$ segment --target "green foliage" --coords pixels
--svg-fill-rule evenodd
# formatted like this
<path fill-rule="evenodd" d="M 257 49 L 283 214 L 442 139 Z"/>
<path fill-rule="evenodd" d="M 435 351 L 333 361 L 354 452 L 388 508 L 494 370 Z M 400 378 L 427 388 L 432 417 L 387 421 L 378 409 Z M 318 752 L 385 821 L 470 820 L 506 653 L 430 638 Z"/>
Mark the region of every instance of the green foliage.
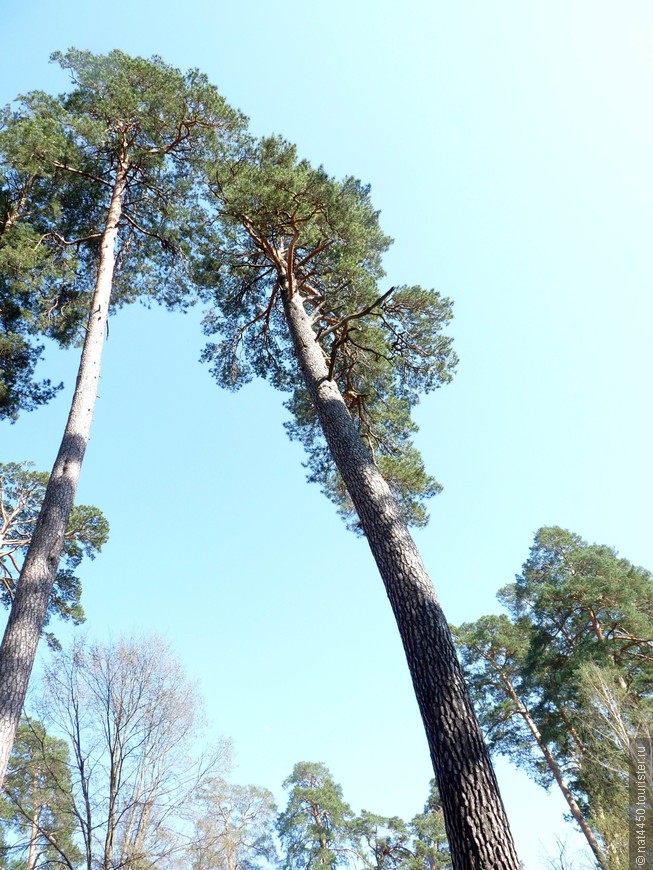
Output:
<path fill-rule="evenodd" d="M 406 870 L 448 870 L 452 867 L 449 847 L 447 840 L 442 807 L 436 782 L 433 778 L 430 783 L 429 793 L 423 813 L 417 815 L 412 819 L 410 827 L 414 840 L 413 855 L 406 865 Z"/>
<path fill-rule="evenodd" d="M 155 57 L 150 60 L 132 58 L 117 50 L 103 56 L 73 49 L 51 57 L 71 74 L 72 90 L 56 97 L 37 90 L 21 97 L 16 109 L 4 113 L 0 130 L 0 339 L 0 413 L 13 419 L 21 408 L 30 408 L 48 399 L 54 391 L 50 383 L 35 384 L 31 375 L 41 347 L 30 344 L 27 336 L 42 333 L 65 345 L 80 341 L 96 276 L 99 245 L 119 167 L 127 167 L 127 185 L 119 227 L 112 304 L 114 308 L 138 299 L 155 299 L 169 306 L 184 306 L 193 301 L 189 259 L 208 219 L 200 169 L 209 150 L 215 159 L 224 159 L 244 119 L 228 107 L 215 88 L 196 69 L 184 74 Z"/>
<path fill-rule="evenodd" d="M 532 689 L 526 677 L 526 665 L 532 634 L 532 627 L 526 618 L 512 622 L 506 614 L 481 616 L 477 621 L 452 628 L 466 676 L 466 681 L 474 700 L 478 717 L 492 752 L 506 756 L 519 767 L 526 770 L 539 784 L 548 788 L 552 782 L 552 774 L 533 742 L 533 736 L 520 712 L 520 703 L 527 711 L 538 701 L 539 693 Z"/>
<path fill-rule="evenodd" d="M 342 790 L 322 763 L 298 763 L 283 786 L 290 790 L 287 807 L 278 817 L 277 828 L 285 854 L 283 866 L 289 868 L 334 867 L 342 866 L 367 868 L 371 870 L 449 870 L 451 863 L 444 825 L 444 818 L 435 781 L 431 781 L 429 795 L 423 813 L 416 815 L 409 825 L 398 817 L 388 817 L 364 810 L 357 817 L 343 798 Z"/>
<path fill-rule="evenodd" d="M 204 324 L 208 334 L 218 334 L 218 340 L 208 345 L 204 355 L 220 385 L 234 390 L 254 376 L 267 377 L 275 387 L 292 392 L 287 404 L 292 415 L 288 434 L 302 442 L 308 454 L 309 479 L 316 481 L 348 517 L 353 509 L 324 442 L 319 423 L 306 391 L 288 338 L 280 292 L 281 282 L 287 280 L 290 292 L 299 293 L 324 352 L 330 376 L 335 379 L 361 435 L 401 505 L 407 522 L 422 526 L 428 519 L 422 502 L 440 489 L 427 473 L 411 439 L 416 430 L 410 414 L 420 395 L 450 380 L 456 361 L 449 339 L 440 333 L 451 317 L 451 301 L 419 287 L 396 287 L 382 293 L 379 284 L 384 275 L 380 259 L 391 241 L 381 230 L 368 188 L 352 177 L 337 181 L 298 157 L 295 148 L 277 137 L 244 146 L 240 161 L 229 168 L 217 166 L 213 172 L 212 190 L 219 209 L 222 229 L 202 263 L 200 278 L 210 288 L 213 307 Z"/>
<path fill-rule="evenodd" d="M 26 173 L 19 173 L 6 164 L 0 151 L 0 418 L 14 422 L 21 411 L 30 410 L 48 401 L 62 385 L 53 386 L 49 380 L 37 381 L 34 376 L 36 364 L 42 356 L 43 346 L 34 342 L 32 336 L 36 330 L 36 319 L 41 279 L 46 275 L 52 279 L 57 271 L 57 266 L 45 246 L 39 244 L 41 236 L 36 225 L 41 221 L 32 208 L 29 215 L 31 223 L 27 222 L 28 200 L 35 198 L 46 199 L 51 192 L 50 187 Z M 0 131 L 7 119 L 3 117 Z"/>
<path fill-rule="evenodd" d="M 20 326 L 11 316 L 10 311 L 4 321 L 9 324 L 0 335 L 0 417 L 15 422 L 20 411 L 29 411 L 50 400 L 62 385 L 53 386 L 50 380 L 46 379 L 37 383 L 34 378 L 35 367 L 42 355 L 43 346 L 34 344 L 17 330 Z"/>
<path fill-rule="evenodd" d="M 65 741 L 51 737 L 38 721 L 23 720 L 18 729 L 4 784 L 4 795 L 0 805 L 0 828 L 7 843 L 11 842 L 11 846 L 5 846 L 3 857 L 10 857 L 12 870 L 24 868 L 32 839 L 44 866 L 74 866 L 81 861 L 81 854 L 73 842 L 76 821 L 70 799 L 71 779 L 68 765 L 69 751 Z"/>
<path fill-rule="evenodd" d="M 649 736 L 653 731 L 653 574 L 622 559 L 612 547 L 588 543 L 579 536 L 556 526 L 538 530 L 530 555 L 515 583 L 500 590 L 499 597 L 511 615 L 486 616 L 453 630 L 470 688 L 493 751 L 506 755 L 546 787 L 553 783 L 553 774 L 525 721 L 528 715 L 565 778 L 587 821 L 602 840 L 611 867 L 620 867 L 618 856 L 623 851 L 626 834 L 627 784 L 630 742 L 637 734 Z"/>
<path fill-rule="evenodd" d="M 565 678 L 582 663 L 590 661 L 603 666 L 616 666 L 629 687 L 636 694 L 649 693 L 653 688 L 653 660 L 650 643 L 653 633 L 653 575 L 646 569 L 632 565 L 627 559 L 619 558 L 615 548 L 585 542 L 579 536 L 557 527 L 539 529 L 529 557 L 515 583 L 501 590 L 499 597 L 516 617 L 527 616 L 535 630 L 531 654 L 532 666 L 535 670 L 544 659 L 552 669 Z"/>
<path fill-rule="evenodd" d="M 298 161 L 295 148 L 279 138 L 267 138 L 257 145 L 251 141 L 244 149 L 240 160 L 233 168 L 214 167 L 213 191 L 221 218 L 221 236 L 215 239 L 202 264 L 202 277 L 213 290 L 211 299 L 216 305 L 207 318 L 207 331 L 220 333 L 220 344 L 211 345 L 206 357 L 212 360 L 212 370 L 221 385 L 234 390 L 255 375 L 268 378 L 279 388 L 291 389 L 299 379 L 288 343 L 278 291 L 275 252 L 293 241 L 294 264 L 300 268 L 299 281 L 330 299 L 330 305 L 342 311 L 358 297 L 376 293 L 376 279 L 383 275 L 379 258 L 391 241 L 382 234 L 369 199 L 369 190 L 351 177 L 340 184 L 328 177 L 322 168 L 314 170 L 307 161 Z M 269 251 L 260 248 L 269 241 Z"/>
<path fill-rule="evenodd" d="M 499 596 L 515 618 L 528 620 L 531 627 L 531 640 L 524 668 L 525 682 L 537 690 L 537 703 L 534 707 L 545 741 L 552 741 L 562 758 L 577 758 L 579 750 L 578 742 L 569 726 L 569 722 L 581 723 L 586 711 L 579 677 L 586 666 L 592 664 L 616 671 L 623 686 L 635 698 L 650 697 L 653 686 L 653 653 L 651 649 L 653 634 L 653 577 L 650 572 L 619 557 L 613 547 L 587 543 L 577 535 L 557 527 L 539 529 L 529 557 L 515 583 L 500 591 Z"/>
<path fill-rule="evenodd" d="M 277 830 L 282 845 L 285 849 L 284 867 L 288 870 L 313 870 L 317 868 L 334 868 L 346 863 L 350 848 L 350 825 L 353 818 L 352 810 L 343 799 L 341 787 L 335 783 L 329 770 L 321 763 L 300 762 L 296 764 L 291 774 L 282 785 L 290 791 L 286 808 L 278 817 Z"/>
<path fill-rule="evenodd" d="M 412 856 L 410 849 L 410 831 L 405 822 L 397 817 L 386 817 L 363 810 L 351 823 L 352 838 L 358 844 L 357 851 L 366 866 L 372 870 L 395 870 L 405 865 Z"/>
<path fill-rule="evenodd" d="M 34 471 L 28 463 L 0 464 L 0 599 L 6 608 L 10 608 L 23 559 L 30 544 L 49 477 L 47 473 Z M 63 554 L 46 616 L 46 626 L 53 615 L 78 625 L 86 619 L 80 602 L 82 587 L 76 572 L 84 557 L 94 558 L 108 538 L 109 526 L 101 511 L 93 506 L 79 505 L 73 508 L 66 532 Z M 48 643 L 57 646 L 56 638 L 47 633 Z"/>
<path fill-rule="evenodd" d="M 364 810 L 357 817 L 343 798 L 342 789 L 333 779 L 328 769 L 321 763 L 297 763 L 283 786 L 290 791 L 286 808 L 278 817 L 277 829 L 284 851 L 283 866 L 289 870 L 320 867 L 363 867 L 369 870 L 448 870 L 451 866 L 442 810 L 435 781 L 431 781 L 429 796 L 423 812 L 414 817 L 410 824 L 397 817 L 387 817 Z"/>

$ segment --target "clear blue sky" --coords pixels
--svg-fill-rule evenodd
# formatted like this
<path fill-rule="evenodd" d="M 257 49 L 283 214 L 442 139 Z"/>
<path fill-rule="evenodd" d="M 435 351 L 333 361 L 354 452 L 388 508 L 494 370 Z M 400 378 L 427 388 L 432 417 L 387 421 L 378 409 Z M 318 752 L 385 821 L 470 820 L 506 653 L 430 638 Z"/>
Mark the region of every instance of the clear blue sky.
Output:
<path fill-rule="evenodd" d="M 334 175 L 355 174 L 370 184 L 384 227 L 396 240 L 386 260 L 389 282 L 431 285 L 455 299 L 454 336 L 461 361 L 455 382 L 428 398 L 418 410 L 419 441 L 429 469 L 446 487 L 432 505 L 432 524 L 416 536 L 451 622 L 468 621 L 497 608 L 494 593 L 518 572 L 538 526 L 556 524 L 618 548 L 623 556 L 651 568 L 650 498 L 652 265 L 653 9 L 649 3 L 555 0 L 546 3 L 337 0 L 323 4 L 255 0 L 96 4 L 34 0 L 3 9 L 0 102 L 33 88 L 62 91 L 67 81 L 47 60 L 51 51 L 72 46 L 102 52 L 114 48 L 204 70 L 231 103 L 250 115 L 256 133 L 280 132 Z M 112 524 L 111 540 L 98 561 L 84 570 L 88 631 L 100 637 L 127 631 L 158 631 L 168 638 L 200 683 L 216 728 L 234 737 L 239 755 L 235 777 L 276 790 L 297 760 L 323 760 L 355 807 L 408 817 L 421 809 L 431 774 L 426 746 L 390 608 L 365 543 L 348 534 L 330 505 L 304 478 L 301 449 L 286 440 L 280 396 L 258 383 L 233 396 L 220 392 L 198 361 L 203 342 L 196 312 L 184 317 L 136 308 L 122 313 L 112 322 L 93 434 L 82 477 L 80 499 L 101 506 Z M 542 867 L 543 849 L 554 850 L 553 833 L 567 837 L 561 799 L 546 800 L 524 776 L 499 763 L 501 786 L 526 870 Z M 49 470 L 65 419 L 69 390 L 49 406 L 0 431 L 1 460 L 30 459 Z M 74 385 L 75 354 L 50 353 L 46 373 Z"/>

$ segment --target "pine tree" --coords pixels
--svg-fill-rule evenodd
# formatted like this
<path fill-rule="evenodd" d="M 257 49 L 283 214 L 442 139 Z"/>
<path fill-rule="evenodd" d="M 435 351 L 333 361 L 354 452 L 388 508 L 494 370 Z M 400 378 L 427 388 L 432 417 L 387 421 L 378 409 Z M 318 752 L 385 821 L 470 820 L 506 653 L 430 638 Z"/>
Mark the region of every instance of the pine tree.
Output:
<path fill-rule="evenodd" d="M 653 658 L 651 650 L 653 599 L 652 573 L 619 557 L 614 548 L 588 543 L 579 536 L 556 526 L 538 530 L 529 556 L 514 584 L 503 587 L 498 596 L 511 615 L 486 616 L 455 629 L 469 683 L 493 751 L 506 755 L 546 787 L 556 782 L 600 866 L 617 869 L 627 838 L 628 745 L 637 734 L 649 734 L 652 726 Z"/>
<path fill-rule="evenodd" d="M 435 780 L 431 780 L 428 797 L 423 812 L 413 818 L 410 826 L 414 839 L 413 845 L 414 855 L 408 863 L 406 870 L 448 870 L 451 866 L 451 859 L 449 847 L 446 836 L 443 812 L 438 789 Z"/>
<path fill-rule="evenodd" d="M 73 50 L 52 57 L 70 72 L 74 86 L 70 92 L 55 98 L 39 91 L 28 95 L 7 121 L 0 140 L 0 150 L 17 172 L 55 181 L 60 219 L 43 232 L 43 243 L 51 246 L 68 265 L 69 282 L 54 281 L 42 288 L 57 316 L 57 335 L 63 340 L 76 336 L 82 310 L 87 318 L 78 376 L 65 431 L 17 587 L 10 618 L 0 649 L 0 778 L 4 772 L 24 698 L 59 561 L 91 425 L 109 312 L 116 306 L 147 295 L 172 306 L 188 302 L 188 255 L 204 213 L 198 169 L 209 147 L 214 153 L 224 151 L 242 119 L 228 108 L 215 89 L 196 70 L 183 75 L 157 58 L 148 61 L 115 51 L 103 57 Z"/>
<path fill-rule="evenodd" d="M 283 787 L 289 790 L 287 806 L 278 818 L 277 829 L 281 843 L 285 850 L 284 867 L 288 870 L 328 870 L 347 864 L 351 854 L 351 827 L 353 812 L 344 800 L 341 787 L 336 783 L 327 767 L 323 763 L 300 762 L 295 765 L 292 774 L 283 782 Z"/>
<path fill-rule="evenodd" d="M 391 241 L 381 231 L 367 188 L 351 177 L 337 183 L 323 171 L 297 159 L 296 149 L 273 137 L 243 151 L 242 159 L 227 172 L 216 167 L 211 183 L 224 231 L 203 263 L 204 281 L 213 288 L 213 311 L 207 320 L 207 331 L 220 335 L 205 354 L 219 382 L 233 389 L 254 375 L 268 377 L 275 386 L 290 391 L 291 435 L 301 440 L 308 451 L 310 475 L 348 516 L 356 512 L 355 524 L 366 536 L 384 582 L 402 638 L 441 794 L 453 862 L 455 868 L 518 868 L 518 862 L 494 774 L 457 658 L 447 621 L 406 524 L 423 525 L 427 518 L 423 500 L 438 491 L 411 439 L 416 428 L 409 414 L 421 395 L 450 380 L 456 360 L 450 340 L 440 332 L 451 316 L 451 302 L 437 293 L 408 285 L 381 291 L 381 257 Z"/>
<path fill-rule="evenodd" d="M 397 870 L 408 865 L 412 857 L 409 826 L 399 817 L 386 817 L 364 810 L 352 822 L 351 829 L 355 847 L 356 856 L 360 857 L 368 870 Z"/>
<path fill-rule="evenodd" d="M 13 846 L 6 852 L 12 855 L 14 867 L 20 859 L 26 870 L 33 870 L 37 867 L 48 866 L 74 867 L 82 856 L 74 842 L 76 820 L 70 798 L 71 782 L 68 747 L 65 741 L 51 737 L 40 722 L 26 719 L 19 726 L 4 784 L 4 796 L 0 806 L 2 829 L 12 833 Z"/>

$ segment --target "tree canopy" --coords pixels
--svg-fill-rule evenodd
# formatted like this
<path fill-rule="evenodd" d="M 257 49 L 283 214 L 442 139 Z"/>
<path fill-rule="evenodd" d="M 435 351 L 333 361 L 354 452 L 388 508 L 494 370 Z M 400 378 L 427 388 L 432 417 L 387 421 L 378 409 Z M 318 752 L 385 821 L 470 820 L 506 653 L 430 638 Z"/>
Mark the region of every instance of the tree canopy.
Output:
<path fill-rule="evenodd" d="M 213 777 L 203 784 L 199 794 L 201 812 L 195 824 L 195 837 L 190 849 L 192 857 L 192 870 L 256 870 L 275 865 L 278 857 L 273 835 L 277 812 L 273 796 L 269 790 L 254 786 L 243 786 L 232 784 L 221 778 Z"/>
<path fill-rule="evenodd" d="M 112 302 L 114 308 L 139 297 L 154 298 L 169 305 L 186 304 L 191 283 L 188 268 L 188 255 L 206 214 L 198 172 L 208 151 L 223 158 L 232 146 L 231 138 L 243 125 L 243 117 L 229 108 L 215 87 L 196 69 L 184 74 L 157 58 L 133 58 L 116 49 L 105 56 L 75 49 L 52 54 L 52 59 L 70 73 L 73 89 L 56 97 L 36 90 L 21 98 L 16 109 L 6 114 L 0 138 L 0 155 L 12 178 L 36 179 L 31 185 L 23 184 L 25 203 L 19 224 L 61 263 L 62 269 L 41 276 L 39 298 L 47 317 L 39 322 L 44 332 L 65 343 L 78 340 L 96 275 L 98 247 L 114 181 L 121 160 L 127 168 L 127 182 L 120 219 Z"/>
<path fill-rule="evenodd" d="M 39 305 L 47 299 L 47 314 L 42 328 L 65 345 L 76 340 L 85 321 L 79 369 L 68 418 L 34 533 L 26 554 L 0 652 L 0 774 L 4 771 L 24 700 L 64 541 L 92 423 L 110 310 L 140 297 L 183 307 L 193 299 L 189 265 L 192 246 L 207 219 L 202 172 L 209 151 L 214 161 L 229 152 L 243 122 L 199 71 L 182 74 L 156 57 L 146 60 L 115 51 L 103 56 L 73 49 L 52 56 L 71 76 L 74 88 L 57 98 L 37 90 L 22 98 L 17 109 L 7 114 L 0 136 L 0 165 L 8 164 L 17 177 L 45 179 L 45 194 L 39 185 L 27 185 L 25 214 L 32 234 L 62 267 L 39 275 Z"/>
<path fill-rule="evenodd" d="M 207 781 L 225 773 L 230 763 L 230 743 L 224 738 L 207 745 L 203 740 L 202 700 L 174 654 L 161 638 L 151 637 L 92 644 L 77 641 L 55 656 L 45 671 L 43 686 L 36 702 L 48 732 L 63 739 L 71 750 L 69 801 L 75 820 L 75 840 L 82 852 L 85 870 L 148 866 L 139 862 L 163 862 L 187 851 L 195 840 L 189 820 Z"/>
<path fill-rule="evenodd" d="M 348 518 L 354 510 L 324 441 L 319 423 L 295 362 L 284 320 L 278 282 L 279 274 L 287 274 L 291 287 L 300 293 L 329 366 L 329 377 L 336 381 L 361 436 L 401 506 L 407 522 L 421 526 L 428 520 L 423 501 L 437 492 L 440 486 L 427 474 L 411 436 L 417 431 L 410 412 L 421 395 L 450 380 L 457 360 L 449 338 L 440 333 L 451 317 L 451 301 L 434 292 L 413 286 L 397 286 L 381 291 L 384 274 L 380 258 L 391 242 L 379 226 L 379 213 L 373 209 L 369 188 L 351 176 L 339 182 L 297 157 L 295 147 L 275 136 L 244 147 L 240 161 L 233 167 L 215 166 L 210 185 L 220 213 L 221 233 L 204 259 L 201 276 L 211 288 L 212 311 L 207 315 L 204 328 L 220 337 L 208 345 L 204 357 L 220 384 L 235 390 L 254 375 L 268 378 L 274 386 L 293 393 L 286 403 L 293 417 L 287 426 L 290 436 L 301 441 L 308 454 L 309 479 L 317 482 Z"/>
<path fill-rule="evenodd" d="M 628 774 L 632 739 L 651 734 L 653 719 L 653 574 L 619 556 L 614 548 L 586 542 L 578 535 L 556 526 L 538 530 L 529 556 L 514 584 L 503 587 L 498 596 L 510 614 L 488 615 L 455 629 L 466 676 L 493 751 L 506 755 L 546 787 L 557 782 L 602 867 L 621 868 L 619 855 L 626 854 L 627 830 Z"/>
<path fill-rule="evenodd" d="M 76 867 L 83 856 L 73 840 L 76 826 L 71 797 L 70 755 L 67 741 L 49 736 L 41 723 L 35 720 L 25 719 L 19 727 L 4 785 L 4 795 L 0 805 L 3 832 L 8 834 L 6 848 L 0 852 L 12 870 L 33 870 L 37 867 Z"/>
<path fill-rule="evenodd" d="M 334 781 L 330 771 L 323 763 L 301 762 L 296 764 L 291 774 L 284 782 L 284 788 L 289 790 L 288 802 L 285 810 L 278 817 L 277 828 L 280 840 L 285 850 L 285 870 L 317 870 L 336 867 L 347 863 L 351 838 L 350 825 L 354 813 L 343 798 L 342 788 Z"/>

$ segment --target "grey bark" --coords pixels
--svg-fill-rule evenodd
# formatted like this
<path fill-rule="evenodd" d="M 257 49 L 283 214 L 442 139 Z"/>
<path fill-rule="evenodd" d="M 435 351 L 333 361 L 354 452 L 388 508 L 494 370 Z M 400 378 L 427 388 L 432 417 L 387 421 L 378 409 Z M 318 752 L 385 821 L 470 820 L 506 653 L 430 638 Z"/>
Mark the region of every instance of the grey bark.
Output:
<path fill-rule="evenodd" d="M 329 379 L 328 367 L 298 292 L 291 293 L 286 276 L 280 279 L 284 309 L 296 355 L 328 445 L 349 492 L 382 577 L 397 622 L 424 725 L 441 798 L 454 870 L 517 870 L 520 866 L 489 754 L 470 699 L 446 619 L 413 539 L 401 518 L 398 506 L 357 430 L 335 381 Z"/>
<path fill-rule="evenodd" d="M 64 544 L 64 538 L 90 433 L 97 392 L 115 263 L 115 247 L 129 167 L 124 159 L 117 172 L 101 242 L 98 269 L 76 384 L 66 427 L 18 583 L 9 619 L 0 648 L 0 785 L 4 778 L 35 658 L 36 651 Z"/>

